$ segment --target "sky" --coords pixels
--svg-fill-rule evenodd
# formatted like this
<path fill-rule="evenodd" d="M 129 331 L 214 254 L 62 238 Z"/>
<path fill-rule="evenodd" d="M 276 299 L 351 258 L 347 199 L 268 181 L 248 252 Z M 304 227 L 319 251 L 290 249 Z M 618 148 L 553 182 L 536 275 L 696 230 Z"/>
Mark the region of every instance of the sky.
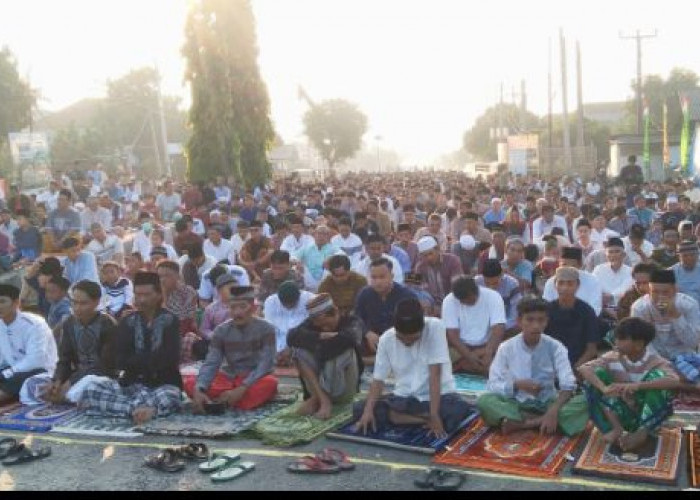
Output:
<path fill-rule="evenodd" d="M 407 165 L 430 163 L 439 156 L 460 149 L 463 134 L 486 108 L 496 103 L 502 81 L 508 102 L 524 78 L 528 91 L 528 108 L 539 115 L 547 112 L 548 47 L 551 39 L 556 90 L 554 110 L 561 113 L 559 28 L 563 28 L 569 44 L 569 110 L 576 109 L 574 43 L 579 39 L 583 56 L 584 101 L 589 102 L 619 101 L 633 97 L 630 83 L 636 75 L 636 50 L 634 41 L 618 39 L 620 34 L 658 30 L 658 37 L 644 42 L 644 73 L 667 75 L 674 66 L 686 67 L 700 73 L 700 52 L 692 47 L 696 25 L 694 1 L 600 0 L 499 0 L 251 0 L 257 21 L 261 72 L 269 90 L 275 127 L 286 142 L 303 141 L 302 117 L 308 107 L 296 97 L 301 84 L 315 101 L 340 97 L 357 103 L 369 118 L 370 130 L 365 138 L 367 146 L 398 150 Z M 43 95 L 42 108 L 54 111 L 86 97 L 104 96 L 107 82 L 141 66 L 157 64 L 162 74 L 165 94 L 180 95 L 188 103 L 188 90 L 183 81 L 184 62 L 180 55 L 189 0 L 0 0 L 0 46 L 7 45 L 19 59 L 20 70 Z"/>

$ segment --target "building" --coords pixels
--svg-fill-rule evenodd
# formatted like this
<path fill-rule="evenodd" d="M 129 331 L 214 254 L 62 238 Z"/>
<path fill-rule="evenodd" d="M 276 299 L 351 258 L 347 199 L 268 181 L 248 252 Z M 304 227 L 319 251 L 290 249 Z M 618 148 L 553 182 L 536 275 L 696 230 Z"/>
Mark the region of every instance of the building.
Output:
<path fill-rule="evenodd" d="M 628 157 L 633 155 L 638 157 L 637 164 L 643 167 L 644 135 L 618 135 L 610 138 L 610 154 L 611 162 L 608 171 L 608 177 L 618 177 L 621 170 L 628 162 Z M 645 180 L 650 181 L 663 181 L 669 178 L 671 171 L 664 168 L 663 155 L 663 137 L 661 133 L 652 133 L 650 137 L 650 146 L 651 160 L 650 171 L 645 173 Z M 680 136 L 675 136 L 669 136 L 670 164 L 672 170 L 680 164 Z"/>

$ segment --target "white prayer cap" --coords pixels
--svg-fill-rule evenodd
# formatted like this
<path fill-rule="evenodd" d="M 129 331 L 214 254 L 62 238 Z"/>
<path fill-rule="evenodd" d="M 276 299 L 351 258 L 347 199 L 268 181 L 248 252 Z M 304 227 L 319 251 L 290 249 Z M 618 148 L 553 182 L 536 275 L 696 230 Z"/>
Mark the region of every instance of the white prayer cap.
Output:
<path fill-rule="evenodd" d="M 476 246 L 476 242 L 473 236 L 466 234 L 468 235 L 462 235 L 459 240 L 461 248 L 465 250 L 468 251 L 474 250 Z"/>
<path fill-rule="evenodd" d="M 419 240 L 417 244 L 419 253 L 423 253 L 432 250 L 438 246 L 438 244 L 435 238 L 430 236 L 425 236 Z"/>
<path fill-rule="evenodd" d="M 217 210 L 212 210 L 209 215 L 211 216 L 209 217 L 215 216 L 219 216 L 223 213 L 221 211 Z"/>
<path fill-rule="evenodd" d="M 669 204 L 674 203 L 678 203 L 678 198 L 675 196 L 669 196 L 667 199 L 667 203 Z"/>

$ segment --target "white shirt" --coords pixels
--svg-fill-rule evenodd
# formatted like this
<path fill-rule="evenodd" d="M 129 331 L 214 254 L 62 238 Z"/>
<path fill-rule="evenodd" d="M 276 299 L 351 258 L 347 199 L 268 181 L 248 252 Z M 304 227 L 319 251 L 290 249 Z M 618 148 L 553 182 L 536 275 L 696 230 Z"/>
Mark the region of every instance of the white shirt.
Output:
<path fill-rule="evenodd" d="M 579 270 L 579 278 L 580 284 L 576 294 L 577 298 L 587 303 L 595 312 L 596 316 L 600 316 L 602 309 L 602 297 L 603 291 L 600 283 L 598 279 L 590 273 L 585 271 Z M 555 284 L 555 278 L 553 277 L 546 282 L 543 294 L 543 298 L 549 302 L 558 300 L 559 296 Z"/>
<path fill-rule="evenodd" d="M 522 333 L 502 343 L 499 347 L 490 368 L 487 391 L 513 398 L 522 403 L 528 401 L 537 400 L 546 402 L 556 397 L 555 379 L 559 381 L 560 390 L 572 391 L 576 389 L 577 383 L 568 356 L 568 352 L 565 346 L 559 341 L 545 334 L 541 335 L 539 343 L 533 348 L 525 344 Z M 534 380 L 543 386 L 537 397 L 524 391 L 515 391 L 514 382 L 518 380 Z"/>
<path fill-rule="evenodd" d="M 400 284 L 404 284 L 404 275 L 403 270 L 399 262 L 393 257 L 387 254 L 383 254 L 382 257 L 388 259 L 392 264 L 392 269 L 393 281 Z M 372 261 L 369 256 L 365 256 L 351 269 L 364 277 L 369 281 L 370 279 L 370 266 Z"/>
<path fill-rule="evenodd" d="M 218 246 L 212 243 L 210 239 L 206 239 L 203 244 L 203 250 L 205 254 L 214 258 L 219 262 L 229 259 L 230 256 L 233 250 L 233 245 L 230 240 L 222 238 L 221 239 Z"/>
<path fill-rule="evenodd" d="M 111 211 L 103 207 L 98 207 L 99 208 L 95 211 L 88 208 L 81 214 L 82 226 L 84 232 L 89 232 L 93 223 L 100 223 L 105 230 L 110 230 L 112 223 L 112 215 Z"/>
<path fill-rule="evenodd" d="M 219 263 L 212 257 L 205 255 L 205 259 L 203 264 L 197 270 L 198 275 L 201 281 L 204 274 L 210 270 Z M 180 266 L 180 270 L 181 276 L 185 277 L 182 273 L 185 265 L 189 260 L 189 256 L 186 254 L 178 259 L 178 262 Z"/>
<path fill-rule="evenodd" d="M 551 223 L 546 222 L 541 216 L 533 222 L 533 241 L 541 240 L 543 236 L 550 234 L 553 228 L 558 227 L 564 231 L 564 235 L 568 235 L 568 230 L 565 218 L 555 214 Z"/>
<path fill-rule="evenodd" d="M 444 300 L 442 307 L 442 317 L 447 330 L 458 329 L 460 333 L 460 338 L 467 346 L 474 347 L 484 346 L 489 340 L 491 328 L 497 325 L 506 325 L 505 305 L 502 298 L 498 292 L 479 286 L 479 296 L 477 302 L 472 306 L 463 305 L 451 292 Z"/>
<path fill-rule="evenodd" d="M 642 258 L 637 252 L 633 250 L 629 237 L 622 238 L 630 267 L 633 267 L 642 262 Z M 646 240 L 644 240 L 641 246 L 641 250 L 645 253 L 647 257 L 650 257 L 654 249 L 654 245 L 650 242 Z"/>
<path fill-rule="evenodd" d="M 632 276 L 632 268 L 623 264 L 617 272 L 613 270 L 610 263 L 606 263 L 598 266 L 594 269 L 593 274 L 601 284 L 603 292 L 607 294 L 613 295 L 616 305 L 620 299 L 634 284 L 634 280 Z"/>
<path fill-rule="evenodd" d="M 287 337 L 289 330 L 295 328 L 305 321 L 308 317 L 306 305 L 315 295 L 302 289 L 298 303 L 294 308 L 288 309 L 283 306 L 277 294 L 272 295 L 265 300 L 264 305 L 264 319 L 276 327 L 276 336 L 277 352 L 281 352 L 287 348 Z"/>
<path fill-rule="evenodd" d="M 601 189 L 601 186 L 596 182 L 595 181 L 587 183 L 586 188 L 587 193 L 592 196 L 597 196 Z"/>
<path fill-rule="evenodd" d="M 52 331 L 44 319 L 34 314 L 18 311 L 15 320 L 7 326 L 4 321 L 0 319 L 0 369 L 4 370 L 11 369 L 12 373 L 2 372 L 8 378 L 15 374 L 24 373 L 39 369 L 47 370 L 49 376 L 53 376 L 58 359 L 57 346 Z"/>
<path fill-rule="evenodd" d="M 42 193 L 38 195 L 36 199 L 37 203 L 44 203 L 46 206 L 47 214 L 57 209 L 59 190 L 52 194 L 48 189 Z"/>
<path fill-rule="evenodd" d="M 347 238 L 343 238 L 343 236 L 339 234 L 330 239 L 332 244 L 343 251 L 347 255 L 351 262 L 351 266 L 356 266 L 364 256 L 364 246 L 362 240 L 355 233 L 350 233 Z"/>
<path fill-rule="evenodd" d="M 100 243 L 97 239 L 93 239 L 87 246 L 85 250 L 94 254 L 96 258 L 98 266 L 100 266 L 107 261 L 114 260 L 115 255 L 119 254 L 122 256 L 116 260 L 118 264 L 123 265 L 124 263 L 124 246 L 122 240 L 115 235 L 107 235 L 104 243 Z"/>
<path fill-rule="evenodd" d="M 244 244 L 251 238 L 249 234 L 244 242 L 239 233 L 235 233 L 231 238 L 232 248 L 231 256 L 229 258 L 230 263 L 236 263 L 239 255 Z"/>
<path fill-rule="evenodd" d="M 198 295 L 201 300 L 208 301 L 213 301 L 218 300 L 218 292 L 216 288 L 209 278 L 211 269 L 211 268 L 201 275 L 201 280 Z M 236 279 L 238 283 L 238 286 L 245 287 L 250 286 L 250 279 L 246 270 L 240 266 L 234 265 L 227 265 L 228 273 Z"/>
<path fill-rule="evenodd" d="M 307 234 L 302 234 L 298 240 L 294 234 L 289 234 L 283 241 L 280 246 L 280 250 L 288 252 L 291 255 L 297 252 L 306 246 L 315 244 L 315 239 L 311 236 Z"/>
<path fill-rule="evenodd" d="M 441 365 L 441 395 L 452 393 L 456 390 L 452 371 L 445 326 L 439 318 L 425 317 L 425 326 L 419 340 L 409 347 L 406 346 L 397 339 L 394 327 L 384 333 L 379 340 L 374 368 L 373 379 L 379 381 L 386 382 L 391 373 L 395 376 L 395 382 L 394 395 L 406 398 L 413 397 L 422 402 L 430 401 L 429 376 L 429 366 Z"/>
<path fill-rule="evenodd" d="M 602 232 L 595 229 L 592 229 L 590 238 L 593 245 L 596 250 L 605 248 L 604 245 L 610 238 L 615 237 L 620 237 L 619 233 L 616 232 L 608 228 L 604 228 Z"/>

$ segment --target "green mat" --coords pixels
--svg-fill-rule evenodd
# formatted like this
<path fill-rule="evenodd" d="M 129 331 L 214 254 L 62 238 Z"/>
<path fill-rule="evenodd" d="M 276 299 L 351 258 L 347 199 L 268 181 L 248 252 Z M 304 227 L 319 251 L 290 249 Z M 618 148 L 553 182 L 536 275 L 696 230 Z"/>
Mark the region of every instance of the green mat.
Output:
<path fill-rule="evenodd" d="M 352 417 L 352 404 L 341 405 L 334 408 L 333 414 L 329 420 L 324 421 L 311 417 L 298 416 L 295 413 L 301 403 L 297 403 L 259 421 L 252 430 L 245 432 L 252 437 L 262 440 L 265 445 L 281 447 L 289 447 L 301 444 L 307 444 L 348 422 Z"/>

